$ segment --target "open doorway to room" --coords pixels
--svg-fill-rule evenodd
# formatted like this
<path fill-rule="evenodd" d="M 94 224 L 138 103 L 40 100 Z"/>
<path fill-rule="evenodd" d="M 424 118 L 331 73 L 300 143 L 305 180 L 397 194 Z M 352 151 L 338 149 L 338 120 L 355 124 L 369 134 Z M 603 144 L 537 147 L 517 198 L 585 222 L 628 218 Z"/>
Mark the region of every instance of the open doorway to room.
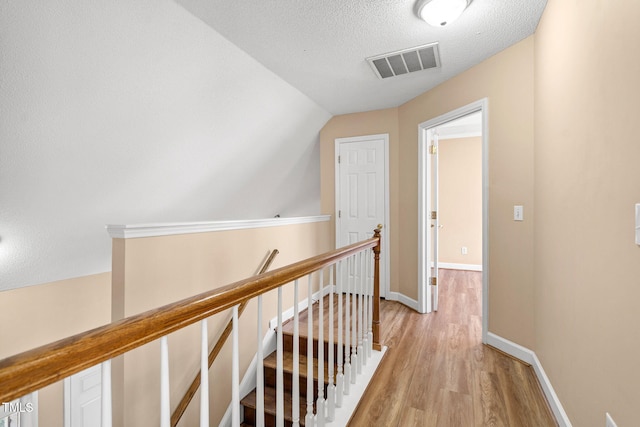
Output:
<path fill-rule="evenodd" d="M 486 133 L 486 100 L 469 105 L 419 125 L 419 211 L 419 293 L 420 312 L 427 313 L 440 310 L 441 289 L 452 289 L 462 281 L 468 289 L 469 294 L 462 299 L 475 299 L 481 308 L 483 340 L 486 334 L 487 292 L 487 198 L 487 155 L 488 141 Z"/>

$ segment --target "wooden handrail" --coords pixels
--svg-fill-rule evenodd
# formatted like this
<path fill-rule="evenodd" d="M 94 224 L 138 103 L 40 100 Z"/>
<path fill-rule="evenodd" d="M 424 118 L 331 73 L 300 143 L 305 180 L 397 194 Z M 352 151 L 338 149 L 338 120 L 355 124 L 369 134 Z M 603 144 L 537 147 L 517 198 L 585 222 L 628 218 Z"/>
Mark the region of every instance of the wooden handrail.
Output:
<path fill-rule="evenodd" d="M 195 374 L 195 376 L 183 397 L 178 404 L 171 417 L 171 426 L 174 427 L 177 425 L 200 386 L 201 382 L 201 373 Z M 210 369 L 232 331 L 232 319 L 230 319 L 227 324 L 223 332 L 210 352 L 208 358 L 208 367 Z M 271 253 L 257 275 L 264 274 L 268 269 L 279 252 L 276 248 Z M 240 317 L 244 311 L 248 303 L 245 300 L 238 308 L 238 317 Z"/>
<path fill-rule="evenodd" d="M 259 272 L 258 275 L 266 273 L 275 258 L 279 253 L 278 249 L 274 249 L 271 253 Z"/>
<path fill-rule="evenodd" d="M 289 265 L 264 274 L 246 279 L 136 315 L 0 360 L 0 402 L 9 402 L 104 361 L 109 360 L 192 324 L 233 307 L 332 264 L 361 251 L 379 246 L 379 232 L 372 238 Z M 378 328 L 379 318 L 374 307 L 374 344 L 379 343 Z"/>

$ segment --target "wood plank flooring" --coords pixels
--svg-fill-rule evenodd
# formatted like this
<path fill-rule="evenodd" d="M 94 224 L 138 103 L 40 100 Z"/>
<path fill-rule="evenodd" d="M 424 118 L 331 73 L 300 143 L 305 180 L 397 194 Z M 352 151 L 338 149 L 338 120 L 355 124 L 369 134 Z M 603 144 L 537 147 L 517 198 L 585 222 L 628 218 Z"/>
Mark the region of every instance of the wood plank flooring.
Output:
<path fill-rule="evenodd" d="M 388 347 L 388 351 L 351 420 L 348 426 L 387 427 L 395 426 L 446 427 L 494 426 L 525 427 L 557 426 L 531 367 L 481 343 L 481 272 L 441 270 L 439 312 L 423 316 L 397 302 L 381 301 L 381 323 L 382 343 Z"/>

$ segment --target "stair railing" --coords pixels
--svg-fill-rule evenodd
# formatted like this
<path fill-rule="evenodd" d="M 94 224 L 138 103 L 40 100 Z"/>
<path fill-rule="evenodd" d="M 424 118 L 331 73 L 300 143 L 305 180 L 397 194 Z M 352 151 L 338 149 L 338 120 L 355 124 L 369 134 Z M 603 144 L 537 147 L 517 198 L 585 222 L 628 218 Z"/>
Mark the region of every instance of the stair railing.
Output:
<path fill-rule="evenodd" d="M 208 376 L 201 375 L 205 368 L 202 365 L 200 372 L 195 376 L 186 392 L 173 412 L 171 419 L 171 426 L 176 427 L 182 416 L 196 393 L 202 382 L 208 382 Z M 208 362 L 206 369 L 208 371 L 222 349 L 228 338 L 231 334 L 233 325 L 233 319 L 230 319 L 222 333 L 209 353 L 207 358 Z M 264 274 L 269 269 L 279 251 L 274 249 L 269 256 L 259 271 L 257 275 Z M 201 411 L 204 412 L 206 405 L 202 403 L 207 401 L 208 387 L 203 387 L 201 397 Z M 238 315 L 240 318 L 247 305 L 246 300 L 238 307 Z M 202 340 L 207 340 L 208 347 L 208 336 L 205 332 L 206 325 L 203 324 L 202 333 Z M 204 354 L 200 361 L 204 360 Z M 200 347 L 204 348 L 204 344 Z"/>
<path fill-rule="evenodd" d="M 312 325 L 311 274 L 330 267 L 331 278 L 336 267 L 338 281 L 335 289 L 338 300 L 338 360 L 335 402 L 330 402 L 326 411 L 321 407 L 324 400 L 324 387 L 320 387 L 316 404 L 317 414 L 313 414 L 313 401 L 308 406 L 306 426 L 322 425 L 331 412 L 331 405 L 340 406 L 342 394 L 349 394 L 348 384 L 356 381 L 356 373 L 341 379 L 341 360 L 344 355 L 345 369 L 349 361 L 349 335 L 352 334 L 352 369 L 357 372 L 359 344 L 356 340 L 360 335 L 364 338 L 364 328 L 368 328 L 371 339 L 368 346 L 380 351 L 379 326 L 379 260 L 381 241 L 380 226 L 374 232 L 373 237 L 263 274 L 246 279 L 136 315 L 0 360 L 0 402 L 9 402 L 98 364 L 102 364 L 102 427 L 110 427 L 112 417 L 110 364 L 112 359 L 150 342 L 160 340 L 161 358 L 160 427 L 171 427 L 169 393 L 169 356 L 167 335 L 197 322 L 201 322 L 201 364 L 204 395 L 201 406 L 200 426 L 209 426 L 208 413 L 208 387 L 205 382 L 208 377 L 208 340 L 206 318 L 232 308 L 232 426 L 240 426 L 238 319 L 239 306 L 258 296 L 259 324 L 261 320 L 261 295 L 278 288 L 278 408 L 277 425 L 283 425 L 282 368 L 282 286 L 295 281 L 296 291 L 298 279 L 307 276 L 309 284 L 308 294 L 309 324 Z M 365 260 L 359 253 L 373 248 L 373 260 L 361 262 L 360 270 L 356 270 L 356 259 Z M 313 365 L 311 361 L 311 373 L 307 379 L 307 399 L 313 399 Z M 311 325 L 307 340 L 310 345 L 306 355 L 311 358 L 313 351 L 313 329 Z M 364 306 L 369 305 L 366 325 L 361 314 Z M 257 425 L 264 425 L 263 414 L 258 416 Z M 349 319 L 349 299 L 351 295 L 353 310 Z M 342 313 L 341 304 L 344 296 L 346 312 Z M 373 271 L 373 278 L 366 277 L 365 271 Z M 371 351 L 362 349 L 360 359 Z M 347 347 L 339 347 L 343 336 Z M 261 332 L 258 328 L 258 339 L 261 347 Z M 347 277 L 346 284 L 341 274 L 345 272 Z M 320 296 L 324 284 L 320 281 Z M 362 332 L 356 336 L 357 327 Z M 343 268 L 347 259 L 347 269 Z M 319 348 L 324 346 L 320 340 Z"/>

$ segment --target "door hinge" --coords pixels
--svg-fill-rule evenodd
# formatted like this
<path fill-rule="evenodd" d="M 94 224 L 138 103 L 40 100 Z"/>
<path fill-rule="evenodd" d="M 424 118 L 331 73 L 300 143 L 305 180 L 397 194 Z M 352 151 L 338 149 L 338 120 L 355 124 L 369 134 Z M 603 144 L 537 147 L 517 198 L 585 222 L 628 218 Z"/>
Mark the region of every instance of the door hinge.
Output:
<path fill-rule="evenodd" d="M 340 165 L 341 161 L 341 157 L 339 154 L 338 158 L 338 162 Z"/>
<path fill-rule="evenodd" d="M 433 154 L 431 155 L 437 154 L 437 146 L 435 145 L 430 145 L 429 150 L 429 154 Z"/>
<path fill-rule="evenodd" d="M 341 218 L 341 210 L 339 210 L 338 213 L 338 218 Z"/>
<path fill-rule="evenodd" d="M 429 283 L 433 286 L 437 286 L 437 277 L 431 277 L 431 283 Z"/>
<path fill-rule="evenodd" d="M 431 214 L 431 219 L 433 220 L 437 219 L 437 211 L 432 211 Z"/>

